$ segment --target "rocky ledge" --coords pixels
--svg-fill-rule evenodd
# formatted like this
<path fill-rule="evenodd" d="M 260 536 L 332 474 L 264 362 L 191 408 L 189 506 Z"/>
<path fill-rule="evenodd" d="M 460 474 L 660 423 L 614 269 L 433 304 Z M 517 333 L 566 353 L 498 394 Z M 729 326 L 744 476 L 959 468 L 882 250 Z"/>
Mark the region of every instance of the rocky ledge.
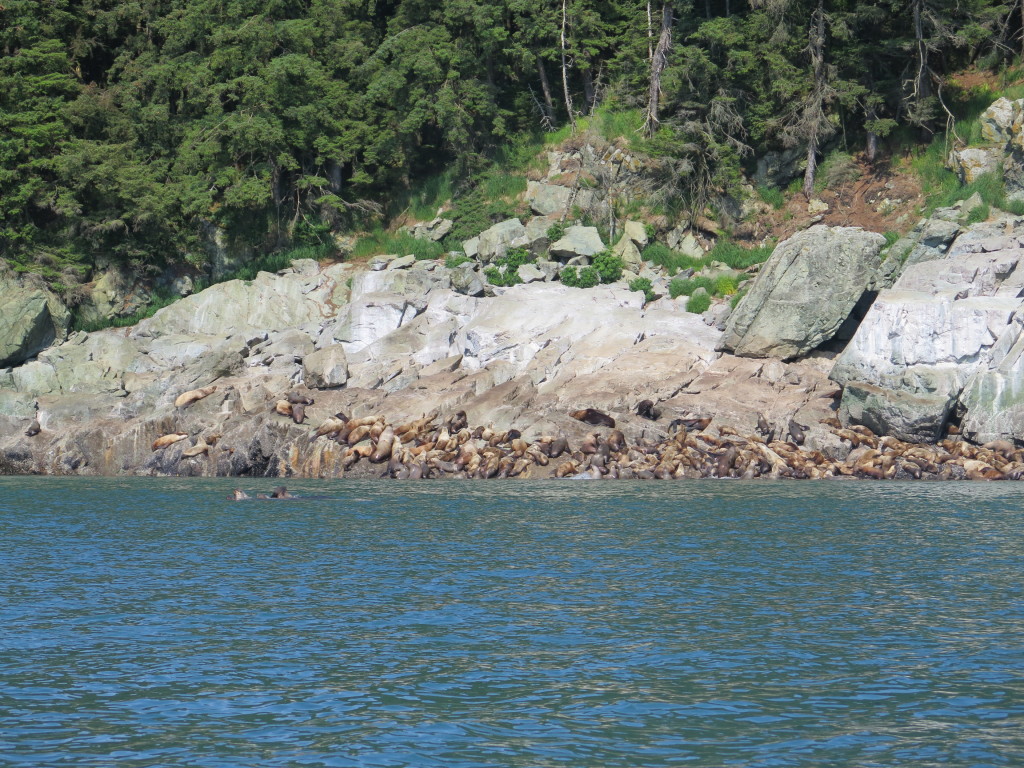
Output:
<path fill-rule="evenodd" d="M 966 206 L 941 211 L 888 250 L 882 236 L 848 228 L 813 227 L 780 244 L 734 312 L 721 302 L 702 316 L 685 311 L 686 299 L 651 301 L 620 283 L 583 290 L 547 281 L 469 291 L 458 268 L 407 258 L 382 259 L 371 265 L 296 263 L 288 271 L 220 284 L 173 304 L 132 328 L 75 334 L 17 366 L 0 370 L 0 473 L 299 476 L 488 477 L 831 477 L 1017 479 L 1022 473 L 1019 368 L 1024 220 L 1003 214 L 970 226 Z M 31 325 L 41 347 L 49 331 L 41 320 Z"/>

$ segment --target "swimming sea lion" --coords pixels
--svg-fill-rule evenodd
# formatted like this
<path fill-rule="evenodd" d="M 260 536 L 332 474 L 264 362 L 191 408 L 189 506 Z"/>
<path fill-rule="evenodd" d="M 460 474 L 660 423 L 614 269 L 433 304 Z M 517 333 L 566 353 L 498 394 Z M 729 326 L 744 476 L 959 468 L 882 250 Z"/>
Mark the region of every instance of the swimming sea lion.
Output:
<path fill-rule="evenodd" d="M 569 414 L 572 418 L 594 426 L 602 426 L 610 428 L 615 428 L 616 424 L 615 420 L 610 416 L 592 408 L 584 409 L 573 411 Z"/>
<path fill-rule="evenodd" d="M 208 396 L 217 390 L 217 386 L 213 385 L 188 391 L 178 396 L 174 402 L 174 406 L 178 408 L 182 408 L 191 404 Z"/>
<path fill-rule="evenodd" d="M 236 500 L 241 500 L 250 499 L 251 497 L 242 490 L 236 488 L 228 498 L 228 499 L 238 501 Z"/>
<path fill-rule="evenodd" d="M 273 492 L 270 497 L 274 499 L 292 499 L 297 498 L 288 492 L 285 486 L 278 486 Z"/>

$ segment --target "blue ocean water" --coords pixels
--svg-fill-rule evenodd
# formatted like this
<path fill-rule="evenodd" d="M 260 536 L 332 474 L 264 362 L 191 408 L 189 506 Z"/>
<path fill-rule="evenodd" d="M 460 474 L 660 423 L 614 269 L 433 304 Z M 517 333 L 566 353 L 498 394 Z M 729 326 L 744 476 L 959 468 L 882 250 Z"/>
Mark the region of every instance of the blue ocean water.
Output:
<path fill-rule="evenodd" d="M 0 765 L 11 766 L 719 766 L 1024 766 L 1024 485 L 827 482 L 294 482 L 291 491 L 328 498 L 232 503 L 225 496 L 240 481 L 249 492 L 272 489 L 274 481 L 47 478 L 0 478 Z"/>

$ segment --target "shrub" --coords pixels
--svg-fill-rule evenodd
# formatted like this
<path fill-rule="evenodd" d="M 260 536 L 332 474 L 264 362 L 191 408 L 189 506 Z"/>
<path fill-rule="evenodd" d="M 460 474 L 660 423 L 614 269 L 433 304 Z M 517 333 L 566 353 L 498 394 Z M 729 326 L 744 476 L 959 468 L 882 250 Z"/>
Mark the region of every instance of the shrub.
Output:
<path fill-rule="evenodd" d="M 705 259 L 696 259 L 674 251 L 659 243 L 651 243 L 642 251 L 642 258 L 663 267 L 672 275 L 683 269 L 700 269 L 704 264 Z"/>
<path fill-rule="evenodd" d="M 579 271 L 578 287 L 583 288 L 591 288 L 596 286 L 601 282 L 601 278 L 594 266 L 586 266 Z"/>
<path fill-rule="evenodd" d="M 730 301 L 730 305 L 732 309 L 735 309 L 745 296 L 749 289 L 745 288 L 733 295 Z"/>
<path fill-rule="evenodd" d="M 649 242 L 653 244 L 656 234 L 656 229 L 653 224 L 647 223 L 644 226 L 645 232 Z"/>
<path fill-rule="evenodd" d="M 534 262 L 534 257 L 526 248 L 510 248 L 505 255 L 496 259 L 493 264 L 485 269 L 484 273 L 490 283 L 499 286 L 509 286 L 516 285 L 522 282 L 518 275 L 518 268 L 524 264 Z"/>
<path fill-rule="evenodd" d="M 851 155 L 840 151 L 836 151 L 831 153 L 826 157 L 818 171 L 817 179 L 821 187 L 832 189 L 857 180 L 862 173 Z"/>
<path fill-rule="evenodd" d="M 446 268 L 453 269 L 465 263 L 471 262 L 473 260 L 464 254 L 450 254 L 446 257 L 445 264 Z"/>
<path fill-rule="evenodd" d="M 550 242 L 554 243 L 563 238 L 565 234 L 565 227 L 560 223 L 555 223 L 548 228 L 546 235 Z"/>
<path fill-rule="evenodd" d="M 442 258 L 446 249 L 439 243 L 414 237 L 407 233 L 393 233 L 378 229 L 358 239 L 351 253 L 353 259 L 365 258 L 390 253 L 395 253 L 400 255 L 413 254 L 417 260 Z"/>
<path fill-rule="evenodd" d="M 647 278 L 638 277 L 629 282 L 629 286 L 630 290 L 644 292 L 645 303 L 651 302 L 656 298 L 651 281 Z"/>
<path fill-rule="evenodd" d="M 701 314 L 709 308 L 711 304 L 711 297 L 707 294 L 697 294 L 688 298 L 686 307 L 687 311 L 692 313 Z"/>
<path fill-rule="evenodd" d="M 615 282 L 621 278 L 624 266 L 623 260 L 619 257 L 606 250 L 595 255 L 593 259 L 593 267 L 596 271 L 599 277 L 601 283 L 611 283 Z"/>

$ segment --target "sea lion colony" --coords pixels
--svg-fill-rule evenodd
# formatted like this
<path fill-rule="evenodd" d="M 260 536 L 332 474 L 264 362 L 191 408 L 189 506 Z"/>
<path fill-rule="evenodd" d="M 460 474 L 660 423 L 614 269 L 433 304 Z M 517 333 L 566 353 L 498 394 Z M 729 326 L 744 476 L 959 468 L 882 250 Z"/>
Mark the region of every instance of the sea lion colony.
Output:
<path fill-rule="evenodd" d="M 630 445 L 611 417 L 589 408 L 569 414 L 585 423 L 603 426 L 572 445 L 565 435 L 548 435 L 529 442 L 515 429 L 500 431 L 481 426 L 471 427 L 463 410 L 440 422 L 436 413 L 399 425 L 392 425 L 381 415 L 353 419 L 339 412 L 309 432 L 308 441 L 329 440 L 343 447 L 341 466 L 347 472 L 362 462 L 380 466 L 378 476 L 399 479 L 445 478 L 590 478 L 594 479 L 767 478 L 814 479 L 836 477 L 884 479 L 987 480 L 1017 480 L 1024 477 L 1024 450 L 1005 440 L 978 446 L 950 438 L 933 445 L 911 444 L 889 436 L 878 436 L 865 426 L 845 427 L 834 417 L 821 423 L 853 448 L 843 461 L 803 447 L 806 426 L 791 420 L 782 430 L 759 418 L 756 434 L 743 434 L 725 425 L 713 426 L 711 417 L 695 416 L 673 420 L 665 440 L 643 438 Z M 313 400 L 291 395 L 274 403 L 275 413 L 301 424 L 305 417 L 298 409 Z M 184 438 L 179 432 L 159 438 L 152 447 L 156 450 Z M 652 410 L 641 403 L 640 411 Z"/>

